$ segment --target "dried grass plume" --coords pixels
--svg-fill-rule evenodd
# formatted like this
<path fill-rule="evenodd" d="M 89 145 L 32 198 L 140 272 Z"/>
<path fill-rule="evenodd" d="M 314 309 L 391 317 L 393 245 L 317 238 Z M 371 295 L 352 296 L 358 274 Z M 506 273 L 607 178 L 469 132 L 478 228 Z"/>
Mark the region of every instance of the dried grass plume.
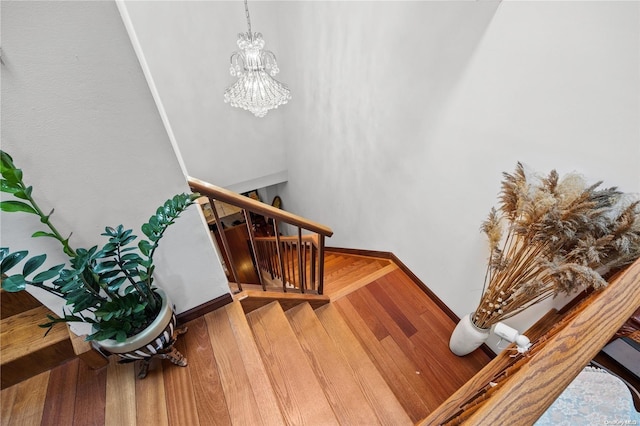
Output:
<path fill-rule="evenodd" d="M 498 209 L 493 207 L 480 229 L 488 236 L 490 252 L 485 279 L 485 288 L 480 304 L 471 318 L 479 328 L 488 328 L 498 322 L 515 315 L 533 305 L 561 293 L 570 294 L 580 289 L 605 287 L 609 276 L 640 257 L 640 196 L 622 193 L 615 188 L 600 189 L 601 182 L 588 186 L 584 178 L 573 172 L 561 178 L 554 169 L 546 176 L 540 176 L 528 170 L 522 163 L 518 163 L 513 174 L 503 173 Z"/>

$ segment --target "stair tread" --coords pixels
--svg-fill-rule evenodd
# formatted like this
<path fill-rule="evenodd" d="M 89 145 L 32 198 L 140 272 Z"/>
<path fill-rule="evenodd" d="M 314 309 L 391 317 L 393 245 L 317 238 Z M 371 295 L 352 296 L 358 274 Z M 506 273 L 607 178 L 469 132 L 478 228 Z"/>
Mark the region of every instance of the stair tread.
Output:
<path fill-rule="evenodd" d="M 280 424 L 283 420 L 272 385 L 271 384 L 258 348 L 253 336 L 252 332 L 242 307 L 240 303 L 234 302 L 226 306 L 226 310 L 240 349 L 244 366 L 250 378 L 256 401 L 261 408 L 261 416 L 266 424 Z"/>
<path fill-rule="evenodd" d="M 277 424 L 282 423 L 282 417 L 263 364 L 239 302 L 234 302 L 222 308 L 210 313 L 205 316 L 210 337 L 214 350 L 215 357 L 222 383 L 229 413 L 233 423 L 246 424 Z M 260 406 L 260 410 L 252 409 L 256 406 Z"/>
<path fill-rule="evenodd" d="M 338 424 L 336 417 L 324 394 L 323 390 L 306 358 L 304 353 L 280 305 L 276 301 L 272 303 L 249 313 L 247 317 L 263 359 L 269 362 L 265 365 L 283 414 L 289 424 Z"/>
<path fill-rule="evenodd" d="M 315 312 L 321 323 L 351 366 L 359 383 L 366 397 L 376 413 L 381 423 L 387 425 L 409 425 L 413 423 L 391 389 L 369 357 L 367 353 L 333 304 L 329 304 L 319 308 Z"/>
<path fill-rule="evenodd" d="M 338 263 L 330 264 L 325 263 L 325 273 L 326 277 L 330 277 L 337 276 L 339 277 L 351 272 L 372 264 L 373 263 L 358 259 L 352 259 L 346 258 Z"/>
<path fill-rule="evenodd" d="M 378 338 L 371 330 L 367 324 L 347 298 L 342 298 L 336 302 L 337 308 L 370 357 L 376 367 L 380 372 L 391 389 L 410 417 L 412 421 L 416 422 L 424 418 L 430 411 L 420 396 L 406 378 L 394 359 L 390 357 Z"/>
<path fill-rule="evenodd" d="M 335 344 L 331 339 L 315 314 L 309 304 L 302 304 L 287 311 L 286 315 L 312 367 L 324 390 L 328 400 L 341 424 L 379 424 L 378 418 L 362 391 L 349 364 Z"/>
<path fill-rule="evenodd" d="M 384 267 L 377 263 L 357 261 L 348 266 L 335 270 L 327 270 L 325 277 L 325 286 L 339 282 L 349 282 L 360 278 Z"/>
<path fill-rule="evenodd" d="M 66 340 L 70 340 L 69 334 L 65 325 L 55 325 L 45 337 L 46 330 L 37 325 L 47 321 L 47 315 L 53 314 L 46 306 L 39 306 L 34 308 L 6 318 L 2 319 L 0 323 L 0 339 L 2 350 L 2 365 L 37 351 L 57 344 Z"/>

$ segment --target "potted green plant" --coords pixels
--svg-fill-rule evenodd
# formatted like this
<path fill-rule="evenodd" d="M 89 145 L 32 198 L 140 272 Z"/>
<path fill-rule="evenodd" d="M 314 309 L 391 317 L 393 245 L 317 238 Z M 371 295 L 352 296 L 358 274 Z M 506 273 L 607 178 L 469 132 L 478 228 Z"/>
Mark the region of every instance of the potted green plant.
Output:
<path fill-rule="evenodd" d="M 519 162 L 513 174 L 505 173 L 501 191 L 499 209 L 492 208 L 481 229 L 488 236 L 490 251 L 482 298 L 476 310 L 461 320 L 450 339 L 450 348 L 456 355 L 464 355 L 478 348 L 489 335 L 491 327 L 546 299 L 588 288 L 600 289 L 608 284 L 606 280 L 612 274 L 631 263 L 640 256 L 640 202 L 635 194 L 626 194 L 614 188 L 599 189 L 600 183 L 588 186 L 583 177 L 575 173 L 570 173 L 561 178 L 555 170 L 544 176 L 538 176 Z"/>
<path fill-rule="evenodd" d="M 7 246 L 0 249 L 2 288 L 9 292 L 23 291 L 29 286 L 37 287 L 64 299 L 68 308 L 60 318 L 51 316 L 41 327 L 49 328 L 58 323 L 81 322 L 91 324 L 93 332 L 87 336 L 87 340 L 96 342 L 104 350 L 130 360 L 142 359 L 147 361 L 153 356 L 162 356 L 179 365 L 186 365 L 186 360 L 173 347 L 176 330 L 176 320 L 173 307 L 162 290 L 154 285 L 154 254 L 166 230 L 199 195 L 186 193 L 175 195 L 158 208 L 141 229 L 146 238 L 138 241 L 132 230 L 120 225 L 113 227 L 107 226 L 101 235 L 108 239 L 102 247 L 72 248 L 68 237 L 63 237 L 50 220 L 53 212 L 45 214 L 32 196 L 32 187 L 24 184 L 22 171 L 16 167 L 10 155 L 0 150 L 1 191 L 11 195 L 11 199 L 0 202 L 1 211 L 36 215 L 47 229 L 33 233 L 32 237 L 48 237 L 58 241 L 70 262 L 43 269 L 47 254 L 30 256 L 27 250 L 11 251 Z M 147 362 L 139 375 L 146 375 Z M 21 271 L 11 274 L 10 272 L 21 267 Z"/>

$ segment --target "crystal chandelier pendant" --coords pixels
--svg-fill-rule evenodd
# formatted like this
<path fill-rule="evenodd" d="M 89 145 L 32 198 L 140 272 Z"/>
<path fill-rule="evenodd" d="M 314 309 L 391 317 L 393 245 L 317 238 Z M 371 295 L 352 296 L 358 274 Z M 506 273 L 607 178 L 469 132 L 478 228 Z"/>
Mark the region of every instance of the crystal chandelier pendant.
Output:
<path fill-rule="evenodd" d="M 275 56 L 271 51 L 263 50 L 265 43 L 260 33 L 253 33 L 249 32 L 240 34 L 237 43 L 239 50 L 232 54 L 231 61 L 230 74 L 238 78 L 237 82 L 225 90 L 224 101 L 232 106 L 248 110 L 258 117 L 264 117 L 268 111 L 286 103 L 291 99 L 290 91 L 286 85 L 273 78 L 279 71 Z"/>

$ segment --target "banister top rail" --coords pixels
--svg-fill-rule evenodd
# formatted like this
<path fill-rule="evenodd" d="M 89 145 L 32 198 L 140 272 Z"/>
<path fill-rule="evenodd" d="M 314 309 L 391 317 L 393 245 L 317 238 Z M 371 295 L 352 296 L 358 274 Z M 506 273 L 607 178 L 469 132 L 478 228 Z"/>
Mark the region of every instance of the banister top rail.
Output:
<path fill-rule="evenodd" d="M 291 224 L 327 237 L 333 236 L 333 231 L 329 227 L 274 207 L 269 205 L 252 199 L 192 177 L 188 177 L 188 183 L 192 190 L 201 194 L 226 203 L 231 204 L 258 214 Z"/>
<path fill-rule="evenodd" d="M 593 358 L 640 305 L 640 258 L 618 276 L 603 290 L 593 295 L 593 299 L 587 307 L 567 323 L 565 327 L 549 340 L 543 349 L 519 370 L 484 404 L 464 424 L 495 424 L 528 425 L 533 424 L 557 398 L 568 385 Z"/>
<path fill-rule="evenodd" d="M 317 246 L 317 239 L 315 235 L 303 235 L 302 237 L 302 241 L 305 242 L 309 242 L 313 243 Z M 298 241 L 298 237 L 296 236 L 281 236 L 279 241 L 292 242 L 296 242 Z M 258 241 L 275 241 L 275 237 L 256 237 L 255 240 Z"/>

